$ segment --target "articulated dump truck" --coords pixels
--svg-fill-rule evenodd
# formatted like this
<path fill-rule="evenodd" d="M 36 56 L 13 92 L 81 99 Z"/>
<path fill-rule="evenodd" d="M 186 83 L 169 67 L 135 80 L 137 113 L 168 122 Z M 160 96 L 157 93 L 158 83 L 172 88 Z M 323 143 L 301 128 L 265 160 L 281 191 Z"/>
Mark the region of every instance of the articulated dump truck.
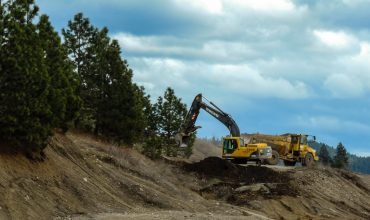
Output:
<path fill-rule="evenodd" d="M 267 164 L 274 165 L 278 164 L 280 158 L 283 160 L 285 166 L 295 166 L 296 163 L 300 161 L 303 166 L 312 166 L 320 159 L 317 155 L 315 150 L 308 145 L 308 139 L 311 138 L 315 140 L 315 136 L 313 136 L 302 134 L 289 134 L 277 135 L 255 134 L 246 134 L 242 135 L 246 142 L 253 143 L 265 143 L 272 147 L 272 158 L 264 161 Z"/>

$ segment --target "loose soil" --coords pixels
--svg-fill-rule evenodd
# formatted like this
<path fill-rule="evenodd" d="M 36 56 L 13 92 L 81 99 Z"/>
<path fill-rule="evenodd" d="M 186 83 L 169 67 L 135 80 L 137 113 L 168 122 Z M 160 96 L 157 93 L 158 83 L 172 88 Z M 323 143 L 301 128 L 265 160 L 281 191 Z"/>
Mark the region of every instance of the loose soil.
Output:
<path fill-rule="evenodd" d="M 0 153 L 0 219 L 149 219 L 352 219 L 370 219 L 370 177 L 345 171 L 318 167 L 310 169 L 300 167 L 289 169 L 236 165 L 216 157 L 210 157 L 194 163 L 167 159 L 152 161 L 133 149 L 120 147 L 100 141 L 92 136 L 74 133 L 55 134 L 45 152 L 46 160 L 42 162 L 31 161 L 22 155 Z"/>

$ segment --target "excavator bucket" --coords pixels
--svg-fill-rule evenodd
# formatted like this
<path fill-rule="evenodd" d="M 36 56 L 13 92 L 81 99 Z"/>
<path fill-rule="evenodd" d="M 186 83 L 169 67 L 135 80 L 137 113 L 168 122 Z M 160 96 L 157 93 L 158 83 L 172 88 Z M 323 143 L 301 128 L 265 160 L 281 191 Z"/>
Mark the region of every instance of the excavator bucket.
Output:
<path fill-rule="evenodd" d="M 189 141 L 192 134 L 199 128 L 201 128 L 201 126 L 194 126 L 190 133 L 184 134 L 186 133 L 181 132 L 177 133 L 174 138 L 178 147 L 184 147 L 182 148 L 188 147 Z"/>
<path fill-rule="evenodd" d="M 180 133 L 177 133 L 175 136 L 175 140 L 178 147 L 182 147 L 183 148 L 188 147 L 188 142 L 189 136 L 185 136 Z"/>

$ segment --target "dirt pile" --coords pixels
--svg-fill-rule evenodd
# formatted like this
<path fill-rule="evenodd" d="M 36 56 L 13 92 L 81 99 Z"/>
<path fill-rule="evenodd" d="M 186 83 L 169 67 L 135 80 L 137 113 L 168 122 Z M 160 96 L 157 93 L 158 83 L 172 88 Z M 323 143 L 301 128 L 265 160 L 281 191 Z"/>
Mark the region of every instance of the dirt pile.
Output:
<path fill-rule="evenodd" d="M 198 162 L 206 158 L 211 157 L 220 157 L 222 150 L 222 148 L 215 143 L 213 143 L 208 140 L 200 139 L 196 139 L 193 146 L 193 150 L 192 154 L 189 159 L 190 161 L 194 162 Z"/>
<path fill-rule="evenodd" d="M 221 200 L 238 206 L 247 207 L 263 212 L 268 216 L 275 219 L 307 218 L 310 219 L 320 218 L 339 219 L 370 219 L 370 177 L 366 176 L 362 176 L 348 171 L 328 168 L 311 168 L 297 167 L 293 169 L 287 169 L 276 167 L 271 168 L 254 166 L 236 165 L 218 158 L 208 158 L 196 163 L 184 165 L 184 169 L 194 173 L 200 179 L 204 179 L 205 184 L 198 191 L 204 198 L 209 199 Z"/>
<path fill-rule="evenodd" d="M 261 183 L 284 183 L 289 181 L 290 179 L 289 175 L 285 172 L 276 171 L 267 167 L 250 165 L 251 166 L 243 166 L 231 163 L 230 161 L 226 160 L 216 157 L 209 157 L 199 162 L 190 164 L 185 164 L 184 169 L 190 172 L 194 172 L 202 176 L 209 177 L 216 177 L 226 181 L 237 182 L 242 182 L 246 184 Z"/>
<path fill-rule="evenodd" d="M 188 171 L 193 172 L 201 178 L 206 178 L 210 184 L 207 184 L 198 191 L 202 196 L 208 199 L 218 199 L 226 201 L 232 204 L 241 205 L 246 205 L 251 198 L 259 197 L 266 198 L 275 198 L 282 195 L 292 196 L 296 196 L 298 193 L 295 186 L 290 183 L 291 178 L 287 172 L 282 172 L 276 171 L 267 167 L 250 165 L 248 166 L 243 166 L 231 163 L 230 161 L 215 157 L 209 157 L 199 162 L 190 164 L 185 164 L 184 169 Z M 221 181 L 212 181 L 212 178 L 216 178 Z"/>

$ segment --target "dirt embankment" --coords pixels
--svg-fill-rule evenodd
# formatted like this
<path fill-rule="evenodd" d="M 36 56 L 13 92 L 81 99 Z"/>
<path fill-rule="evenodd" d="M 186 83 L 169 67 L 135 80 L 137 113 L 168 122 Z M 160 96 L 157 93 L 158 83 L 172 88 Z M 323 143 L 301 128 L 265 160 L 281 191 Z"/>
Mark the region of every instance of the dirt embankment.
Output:
<path fill-rule="evenodd" d="M 63 218 L 90 219 L 266 219 L 270 218 L 277 219 L 370 219 L 370 176 L 362 176 L 345 171 L 317 168 L 313 169 L 299 168 L 288 170 L 271 169 L 267 167 L 241 166 L 213 157 L 194 163 L 155 161 L 150 160 L 134 150 L 103 143 L 88 136 L 74 134 L 62 135 L 56 133 L 46 151 L 47 159 L 43 162 L 33 162 L 20 155 L 0 155 L 0 219 L 40 219 Z"/>
<path fill-rule="evenodd" d="M 184 218 L 191 218 L 192 214 L 200 218 L 214 216 L 220 219 L 229 218 L 236 218 L 255 215 L 247 209 L 240 207 L 235 208 L 231 205 L 225 203 L 221 210 L 219 201 L 208 201 L 189 187 L 190 183 L 196 183 L 197 179 L 193 175 L 188 175 L 182 170 L 174 165 L 168 164 L 162 161 L 152 161 L 134 150 L 125 148 L 120 148 L 113 145 L 100 142 L 91 137 L 77 134 L 70 134 L 66 135 L 56 134 L 51 141 L 50 145 L 46 150 L 47 159 L 43 162 L 32 162 L 22 155 L 6 154 L 0 154 L 0 219 L 50 219 L 54 218 L 99 219 L 110 219 L 115 216 L 121 218 L 129 218 L 136 215 L 141 216 L 162 216 L 167 219 L 172 218 L 175 213 L 182 213 Z"/>
<path fill-rule="evenodd" d="M 355 174 L 349 171 L 326 168 L 307 168 L 301 167 L 289 170 L 281 169 L 271 169 L 266 167 L 250 166 L 239 166 L 223 160 L 219 158 L 211 157 L 197 163 L 184 165 L 184 169 L 190 171 L 195 172 L 199 179 L 206 179 L 205 184 L 199 189 L 199 193 L 204 197 L 208 199 L 213 199 L 222 200 L 235 205 L 251 208 L 262 212 L 271 218 L 278 219 L 294 219 L 298 218 L 317 219 L 370 219 L 370 185 L 369 176 Z"/>

